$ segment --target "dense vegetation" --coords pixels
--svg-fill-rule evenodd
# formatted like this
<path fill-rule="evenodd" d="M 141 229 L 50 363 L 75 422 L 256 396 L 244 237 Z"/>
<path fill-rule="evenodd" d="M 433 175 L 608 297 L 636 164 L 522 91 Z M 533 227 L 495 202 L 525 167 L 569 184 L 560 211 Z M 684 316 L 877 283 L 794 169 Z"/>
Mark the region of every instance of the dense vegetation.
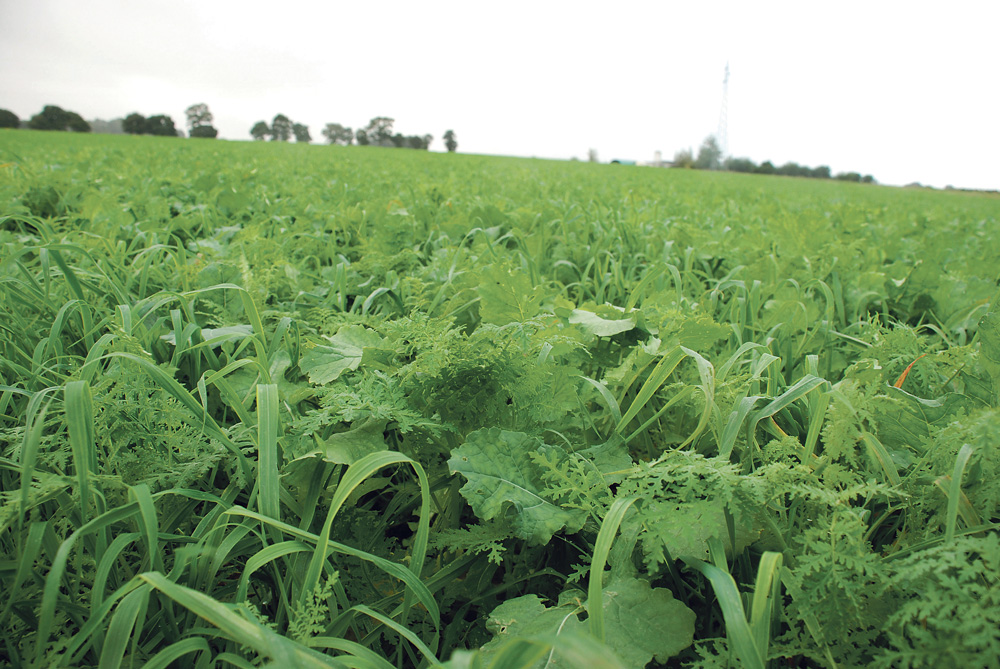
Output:
<path fill-rule="evenodd" d="M 343 147 L 0 131 L 0 655 L 15 666 L 145 666 L 530 667 L 995 666 L 1000 653 L 1000 449 L 999 199 L 988 196 L 910 191 L 837 182 Z"/>

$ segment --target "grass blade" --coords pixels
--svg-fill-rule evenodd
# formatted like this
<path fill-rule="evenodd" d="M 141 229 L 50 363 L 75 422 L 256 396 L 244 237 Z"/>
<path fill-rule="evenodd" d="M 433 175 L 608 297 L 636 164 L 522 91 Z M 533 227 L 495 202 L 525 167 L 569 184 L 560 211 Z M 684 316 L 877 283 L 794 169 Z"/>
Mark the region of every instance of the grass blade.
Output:
<path fill-rule="evenodd" d="M 283 637 L 261 625 L 241 617 L 230 607 L 204 594 L 173 582 L 159 572 L 144 573 L 138 577 L 170 598 L 217 628 L 226 636 L 236 642 L 289 667 L 342 668 L 344 664 Z"/>
<path fill-rule="evenodd" d="M 625 428 L 650 400 L 655 393 L 664 384 L 666 380 L 686 355 L 680 347 L 676 347 L 663 357 L 653 370 L 641 388 L 627 411 L 618 423 L 615 431 L 621 434 Z"/>
<path fill-rule="evenodd" d="M 747 620 L 740 593 L 733 577 L 727 572 L 716 566 L 695 558 L 685 556 L 681 558 L 688 567 L 700 572 L 709 580 L 721 608 L 726 626 L 726 636 L 729 647 L 738 662 L 738 666 L 750 669 L 764 669 L 766 659 L 757 645 L 754 633 Z M 717 537 L 708 541 L 719 543 Z M 720 544 L 719 550 L 724 551 Z"/>
<path fill-rule="evenodd" d="M 955 537 L 960 498 L 964 497 L 961 485 L 965 470 L 974 451 L 974 446 L 965 443 L 961 448 L 957 456 L 950 484 L 947 509 L 945 543 L 952 543 Z"/>
<path fill-rule="evenodd" d="M 72 381 L 65 385 L 65 408 L 68 431 L 76 473 L 82 520 L 85 524 L 90 515 L 90 474 L 97 471 L 97 457 L 94 430 L 92 400 L 89 384 L 85 381 Z"/>
<path fill-rule="evenodd" d="M 210 653 L 210 649 L 207 641 L 202 637 L 193 637 L 176 642 L 164 648 L 146 662 L 143 669 L 166 669 L 184 655 L 194 652 Z M 195 666 L 190 661 L 184 666 Z"/>
<path fill-rule="evenodd" d="M 258 508 L 262 514 L 280 520 L 280 511 L 279 490 L 280 492 L 278 441 L 279 419 L 278 388 L 277 384 L 257 384 L 258 451 Z"/>
<path fill-rule="evenodd" d="M 782 553 L 767 551 L 761 556 L 756 579 L 751 607 L 750 626 L 756 645 L 760 652 L 765 661 L 772 634 L 772 626 L 780 621 L 781 587 L 780 575 L 783 561 Z"/>
<path fill-rule="evenodd" d="M 101 653 L 98 669 L 116 669 L 121 666 L 128 642 L 132 635 L 137 619 L 147 606 L 150 593 L 150 586 L 142 586 L 132 591 L 120 601 L 110 622 L 107 635 Z"/>
<path fill-rule="evenodd" d="M 587 609 L 591 636 L 599 642 L 604 643 L 603 594 L 603 581 L 605 566 L 615 537 L 627 511 L 638 499 L 634 497 L 616 499 L 605 516 L 595 544 L 589 575 Z"/>

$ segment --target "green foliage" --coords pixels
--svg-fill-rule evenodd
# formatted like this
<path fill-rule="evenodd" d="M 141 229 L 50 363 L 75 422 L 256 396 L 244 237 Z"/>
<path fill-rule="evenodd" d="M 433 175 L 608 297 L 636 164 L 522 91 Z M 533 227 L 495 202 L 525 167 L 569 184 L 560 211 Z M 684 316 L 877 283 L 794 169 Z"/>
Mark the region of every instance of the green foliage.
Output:
<path fill-rule="evenodd" d="M 999 204 L 991 197 L 681 170 L 620 170 L 596 164 L 386 151 L 362 147 L 183 142 L 155 137 L 5 131 L 0 141 L 0 655 L 13 666 L 238 665 L 409 667 L 445 661 L 452 667 L 869 666 L 991 666 L 997 656 L 999 348 L 995 315 Z M 380 122 L 370 142 L 411 145 Z M 192 129 L 211 128 L 203 111 Z"/>
<path fill-rule="evenodd" d="M 0 109 L 0 128 L 20 128 L 20 118 L 13 112 L 6 109 Z"/>
<path fill-rule="evenodd" d="M 327 123 L 321 133 L 329 144 L 333 144 L 350 145 L 353 141 L 354 135 L 352 129 L 337 123 Z M 250 132 L 257 138 L 253 131 Z"/>
<path fill-rule="evenodd" d="M 899 667 L 988 665 L 1000 656 L 1000 632 L 996 624 L 1000 611 L 1000 535 L 991 533 L 984 536 L 971 536 L 916 552 L 893 564 L 893 574 L 886 586 L 887 590 L 899 603 L 886 622 L 886 635 L 891 647 L 878 653 L 870 666 Z"/>
<path fill-rule="evenodd" d="M 605 614 L 607 647 L 623 667 L 640 669 L 653 660 L 663 663 L 690 645 L 694 634 L 695 613 L 674 598 L 668 589 L 651 587 L 647 581 L 634 578 L 620 578 L 610 581 L 602 592 L 602 605 Z M 523 638 L 544 638 L 550 635 L 572 637 L 585 635 L 586 625 L 578 618 L 586 609 L 587 604 L 581 591 L 568 591 L 560 595 L 557 606 L 547 607 L 536 595 L 527 595 L 505 602 L 490 614 L 487 626 L 495 638 L 481 648 L 480 656 L 486 663 L 515 640 Z M 561 658 L 557 649 L 531 667 L 556 667 L 575 666 Z"/>
<path fill-rule="evenodd" d="M 283 114 L 277 114 L 272 121 L 270 128 L 271 141 L 280 141 L 285 142 L 289 141 L 292 135 L 293 124 L 289 118 Z"/>
<path fill-rule="evenodd" d="M 33 116 L 28 122 L 28 127 L 35 130 L 49 130 L 83 132 L 90 132 L 90 126 L 78 113 L 65 110 L 59 107 L 51 105 L 46 105 L 41 112 Z"/>
<path fill-rule="evenodd" d="M 206 125 L 192 127 L 188 135 L 192 138 L 216 138 L 218 135 L 218 130 L 212 126 Z"/>
<path fill-rule="evenodd" d="M 586 517 L 579 510 L 563 508 L 546 498 L 541 469 L 531 463 L 530 454 L 539 454 L 553 459 L 560 450 L 524 434 L 491 428 L 471 433 L 461 447 L 454 450 L 448 464 L 450 471 L 462 474 L 468 481 L 460 490 L 478 517 L 485 520 L 508 518 L 516 535 L 536 544 L 547 544 L 554 533 L 565 528 L 570 532 L 580 530 Z"/>

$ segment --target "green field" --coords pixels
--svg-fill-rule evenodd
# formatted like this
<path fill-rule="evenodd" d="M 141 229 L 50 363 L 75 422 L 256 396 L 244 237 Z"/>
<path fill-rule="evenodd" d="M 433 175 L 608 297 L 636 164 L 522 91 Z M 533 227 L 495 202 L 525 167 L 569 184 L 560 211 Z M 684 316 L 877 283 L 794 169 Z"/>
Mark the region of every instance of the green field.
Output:
<path fill-rule="evenodd" d="M 379 149 L 0 130 L 0 661 L 16 666 L 385 667 L 996 667 L 1000 652 L 1000 197 L 761 176 Z"/>

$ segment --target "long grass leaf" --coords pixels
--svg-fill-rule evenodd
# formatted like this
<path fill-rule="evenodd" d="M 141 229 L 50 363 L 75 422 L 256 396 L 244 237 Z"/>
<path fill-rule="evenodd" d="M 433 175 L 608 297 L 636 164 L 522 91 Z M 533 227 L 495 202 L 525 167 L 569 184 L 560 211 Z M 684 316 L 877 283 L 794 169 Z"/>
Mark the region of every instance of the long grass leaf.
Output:
<path fill-rule="evenodd" d="M 3 609 L 0 613 L 0 629 L 6 624 L 7 617 L 17 601 L 21 586 L 30 574 L 40 553 L 43 535 L 49 521 L 35 521 L 29 526 L 28 535 L 24 543 L 18 545 L 19 554 L 13 582 L 8 582 L 6 586 L 8 597 Z"/>
<path fill-rule="evenodd" d="M 352 608 L 371 617 L 397 632 L 415 646 L 421 653 L 430 666 L 438 667 L 442 666 L 431 649 L 415 634 L 412 631 L 380 613 L 377 612 L 364 605 L 357 605 Z"/>
<path fill-rule="evenodd" d="M 617 498 L 606 514 L 597 537 L 589 571 L 588 594 L 587 607 L 590 633 L 593 638 L 602 643 L 605 641 L 604 634 L 603 601 L 603 581 L 605 566 L 615 537 L 628 509 L 637 501 L 637 497 Z"/>
<path fill-rule="evenodd" d="M 23 526 L 29 508 L 31 484 L 33 480 L 47 412 L 51 400 L 42 404 L 45 395 L 59 389 L 55 387 L 51 387 L 34 394 L 29 401 L 26 411 L 26 427 L 21 447 L 20 477 L 21 476 L 19 520 L 19 526 Z"/>
<path fill-rule="evenodd" d="M 140 614 L 146 607 L 150 593 L 150 586 L 143 586 L 132 591 L 120 601 L 110 622 L 100 657 L 98 669 L 118 669 L 121 665 L 127 647 L 137 620 Z"/>
<path fill-rule="evenodd" d="M 139 512 L 139 505 L 134 502 L 110 510 L 90 521 L 73 532 L 59 547 L 45 580 L 38 618 L 38 630 L 36 638 L 36 664 L 41 665 L 46 646 L 55 620 L 55 611 L 68 559 L 77 541 L 82 537 L 110 526 L 115 523 L 123 521 Z"/>
<path fill-rule="evenodd" d="M 153 501 L 147 484 L 141 483 L 129 489 L 129 497 L 138 504 L 140 512 L 138 516 L 139 523 L 146 546 L 148 562 L 151 570 L 163 571 L 163 559 L 159 544 L 159 521 Z"/>
<path fill-rule="evenodd" d="M 89 384 L 85 381 L 73 381 L 66 384 L 65 391 L 65 408 L 69 438 L 73 455 L 74 467 L 76 471 L 81 517 L 84 524 L 90 516 L 90 499 L 91 495 L 90 476 L 97 471 L 97 457 L 94 430 L 92 401 Z"/>
<path fill-rule="evenodd" d="M 399 453 L 388 451 L 383 451 L 370 454 L 360 459 L 349 467 L 341 480 L 333 497 L 312 558 L 307 569 L 299 601 L 304 605 L 318 585 L 322 571 L 322 567 L 329 550 L 328 543 L 334 519 L 342 506 L 357 487 L 365 480 L 383 468 L 396 464 L 409 464 L 414 462 L 408 457 Z"/>
<path fill-rule="evenodd" d="M 427 610 L 436 626 L 440 624 L 440 610 L 429 588 L 407 568 L 399 564 L 332 540 L 326 540 L 326 546 L 330 550 L 352 556 L 371 563 L 389 575 L 404 582 L 407 587 L 412 589 L 417 599 Z M 240 515 L 270 524 L 285 533 L 313 544 L 319 544 L 320 537 L 314 534 L 285 523 L 268 518 L 242 507 L 234 507 L 224 512 L 229 515 Z"/>
<path fill-rule="evenodd" d="M 210 653 L 209 643 L 202 637 L 193 637 L 178 641 L 165 647 L 144 663 L 143 669 L 166 669 L 176 662 L 183 656 L 193 652 Z M 184 666 L 194 666 L 190 662 Z"/>
<path fill-rule="evenodd" d="M 650 374 L 626 412 L 618 423 L 615 431 L 620 434 L 632 420 L 646 405 L 686 355 L 680 347 L 676 347 L 663 357 Z"/>
<path fill-rule="evenodd" d="M 279 481 L 279 464 L 278 441 L 279 421 L 278 388 L 276 384 L 257 384 L 258 454 L 257 480 L 258 484 L 258 508 L 262 514 L 280 520 Z"/>
<path fill-rule="evenodd" d="M 780 607 L 781 599 L 780 595 L 781 583 L 780 576 L 783 560 L 782 553 L 767 551 L 760 558 L 754 589 L 749 622 L 756 646 L 759 650 L 763 659 L 767 658 L 772 632 L 772 626 L 780 620 Z"/>
<path fill-rule="evenodd" d="M 950 485 L 947 509 L 945 543 L 952 543 L 955 536 L 960 497 L 963 496 L 962 481 L 968 463 L 975 449 L 971 444 L 964 444 L 957 454 Z"/>
<path fill-rule="evenodd" d="M 148 583 L 168 597 L 208 622 L 234 641 L 274 660 L 289 663 L 284 666 L 328 668 L 346 666 L 332 658 L 324 656 L 281 636 L 264 626 L 241 617 L 230 607 L 202 593 L 173 582 L 159 572 L 141 574 L 139 578 Z"/>
<path fill-rule="evenodd" d="M 747 620 L 740 593 L 733 577 L 727 572 L 716 566 L 695 558 L 685 556 L 681 559 L 691 568 L 703 574 L 710 581 L 720 606 L 726 626 L 726 636 L 729 647 L 738 662 L 738 666 L 750 669 L 764 669 L 766 659 L 756 644 L 754 634 Z"/>
<path fill-rule="evenodd" d="M 891 457 L 879 440 L 873 435 L 864 430 L 862 434 L 862 439 L 869 453 L 874 461 L 878 463 L 886 478 L 889 484 L 893 486 L 899 486 L 901 482 L 897 469 Z"/>

